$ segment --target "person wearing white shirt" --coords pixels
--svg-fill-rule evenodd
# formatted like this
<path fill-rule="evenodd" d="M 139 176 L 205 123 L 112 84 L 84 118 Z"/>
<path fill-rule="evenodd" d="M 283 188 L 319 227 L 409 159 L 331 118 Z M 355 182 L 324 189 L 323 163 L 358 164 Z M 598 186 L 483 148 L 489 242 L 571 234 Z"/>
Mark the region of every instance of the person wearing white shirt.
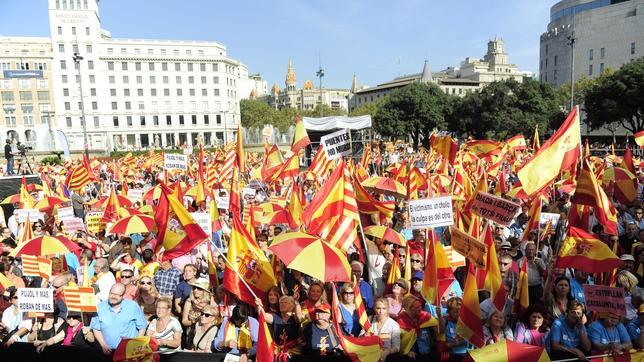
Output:
<path fill-rule="evenodd" d="M 371 323 L 371 333 L 380 337 L 383 343 L 381 356 L 379 361 L 385 361 L 388 355 L 399 352 L 400 348 L 400 344 L 401 330 L 399 324 L 389 316 L 389 304 L 387 298 L 379 298 L 374 305 L 375 314 L 372 318 Z"/>
<path fill-rule="evenodd" d="M 7 224 L 13 235 L 17 236 L 18 234 L 19 228 L 19 224 L 17 218 L 18 210 L 19 206 L 14 206 L 15 208 L 13 212 L 13 215 L 9 217 Z"/>
<path fill-rule="evenodd" d="M 97 259 L 94 263 L 94 271 L 96 280 L 94 284 L 94 287 L 98 301 L 99 303 L 104 301 L 108 299 L 110 289 L 116 282 L 114 275 L 110 272 L 109 268 L 109 264 L 106 258 Z"/>

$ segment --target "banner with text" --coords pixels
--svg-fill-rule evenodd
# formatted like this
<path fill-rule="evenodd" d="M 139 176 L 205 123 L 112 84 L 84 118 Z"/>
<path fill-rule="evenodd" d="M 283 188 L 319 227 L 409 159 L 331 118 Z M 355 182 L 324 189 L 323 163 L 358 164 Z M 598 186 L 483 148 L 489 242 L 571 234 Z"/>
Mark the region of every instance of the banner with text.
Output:
<path fill-rule="evenodd" d="M 81 218 L 74 217 L 63 220 L 63 225 L 64 231 L 68 234 L 70 234 L 80 230 L 80 231 L 84 231 L 85 230 L 85 226 L 83 221 Z"/>
<path fill-rule="evenodd" d="M 468 234 L 463 232 L 457 228 L 453 227 L 450 227 L 451 243 L 452 249 L 459 253 L 472 262 L 479 268 L 486 268 L 486 258 L 487 248 L 484 244 Z"/>
<path fill-rule="evenodd" d="M 626 318 L 626 311 L 624 293 L 624 288 L 611 287 L 598 285 L 590 285 L 584 284 L 582 286 L 584 291 L 586 306 L 586 308 L 590 311 L 601 313 L 612 313 Z"/>
<path fill-rule="evenodd" d="M 452 196 L 442 196 L 433 198 L 413 200 L 409 200 L 409 219 L 411 222 L 411 228 L 414 229 L 433 228 L 443 226 L 448 226 L 453 225 L 453 221 Z"/>
<path fill-rule="evenodd" d="M 67 219 L 73 218 L 74 216 L 73 208 L 71 206 L 67 207 L 59 207 L 57 211 L 58 219 L 59 221 L 63 221 Z"/>
<path fill-rule="evenodd" d="M 39 312 L 50 313 L 54 312 L 53 297 L 53 289 L 47 288 L 19 288 L 17 292 L 18 298 L 18 307 L 21 312 Z"/>
<path fill-rule="evenodd" d="M 491 220 L 502 225 L 506 226 L 510 225 L 514 217 L 521 208 L 519 204 L 510 201 L 484 192 L 478 192 L 472 205 L 472 209 L 477 215 Z"/>
<path fill-rule="evenodd" d="M 101 220 L 103 216 L 103 211 L 92 211 L 87 213 L 86 214 L 87 231 L 96 234 L 105 229 L 106 225 Z"/>
<path fill-rule="evenodd" d="M 173 169 L 177 170 L 186 171 L 188 162 L 187 161 L 187 155 L 171 154 L 164 154 L 164 169 L 169 170 L 173 170 Z"/>
<path fill-rule="evenodd" d="M 18 209 L 16 210 L 17 214 L 16 218 L 19 223 L 23 223 L 27 220 L 27 216 L 29 218 L 29 222 L 36 222 L 39 220 L 44 220 L 44 214 L 37 209 Z"/>
<path fill-rule="evenodd" d="M 141 201 L 143 197 L 144 191 L 143 189 L 128 189 L 127 196 L 127 197 L 133 201 Z"/>
<path fill-rule="evenodd" d="M 331 160 L 337 159 L 343 156 L 351 153 L 351 146 L 349 130 L 342 130 L 320 137 L 320 142 L 323 146 Z"/>
<path fill-rule="evenodd" d="M 558 213 L 546 213 L 542 212 L 541 214 L 540 212 L 540 219 L 539 224 L 541 229 L 542 228 L 550 221 L 553 229 L 556 228 L 557 225 L 560 218 L 560 214 Z"/>

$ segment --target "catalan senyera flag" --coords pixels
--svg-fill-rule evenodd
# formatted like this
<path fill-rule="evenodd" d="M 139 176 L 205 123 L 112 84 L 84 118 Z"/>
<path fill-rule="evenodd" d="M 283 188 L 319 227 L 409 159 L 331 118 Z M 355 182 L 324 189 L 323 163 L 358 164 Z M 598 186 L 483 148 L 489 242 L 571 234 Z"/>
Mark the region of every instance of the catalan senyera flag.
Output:
<path fill-rule="evenodd" d="M 93 172 L 89 164 L 89 161 L 86 155 L 84 153 L 82 163 L 74 167 L 67 175 L 65 182 L 65 184 L 69 190 L 78 191 L 82 189 L 87 185 L 97 179 Z"/>
<path fill-rule="evenodd" d="M 239 190 L 238 171 L 236 167 L 234 167 L 232 175 L 230 181 L 229 204 L 229 210 L 230 212 L 239 216 L 241 211 L 241 198 Z"/>
<path fill-rule="evenodd" d="M 184 255 L 209 237 L 196 222 L 177 198 L 173 196 L 172 192 L 164 183 L 160 183 L 161 192 L 154 217 L 158 228 L 157 239 L 157 253 L 162 245 L 164 249 L 163 260 L 169 260 Z"/>
<path fill-rule="evenodd" d="M 271 263 L 255 242 L 250 236 L 237 215 L 233 213 L 232 218 L 231 233 L 227 257 L 232 265 L 227 264 L 224 272 L 223 283 L 224 287 L 244 302 L 254 305 L 254 297 L 240 279 L 241 277 L 259 298 L 263 299 L 268 291 L 272 286 L 276 285 L 276 281 Z"/>
<path fill-rule="evenodd" d="M 377 361 L 381 355 L 381 350 L 383 343 L 379 336 L 375 335 L 358 337 L 348 336 L 344 335 L 338 321 L 340 313 L 339 304 L 337 293 L 331 293 L 332 295 L 331 301 L 332 307 L 333 322 L 332 326 L 335 330 L 336 335 L 344 353 L 352 362 L 368 362 Z M 332 290 L 337 290 L 334 283 Z"/>
<path fill-rule="evenodd" d="M 522 259 L 523 264 L 520 270 L 518 284 L 514 297 L 513 311 L 520 316 L 522 316 L 529 306 L 529 294 L 528 275 L 528 271 L 527 267 L 528 263 L 526 259 Z"/>
<path fill-rule="evenodd" d="M 521 134 L 513 137 L 512 137 L 506 141 L 512 150 L 518 151 L 519 150 L 523 150 L 527 149 L 527 146 L 525 138 L 522 134 Z"/>
<path fill-rule="evenodd" d="M 265 320 L 264 313 L 258 313 L 258 318 L 257 318 L 259 326 L 257 339 L 256 352 L 256 362 L 274 362 L 275 356 L 275 344 L 272 338 L 270 330 Z"/>
<path fill-rule="evenodd" d="M 327 152 L 321 144 L 317 150 L 316 154 L 313 158 L 309 167 L 309 171 L 318 177 L 326 177 L 328 172 L 335 164 L 334 160 L 330 159 Z"/>
<path fill-rule="evenodd" d="M 594 210 L 594 214 L 597 219 L 604 227 L 605 232 L 612 235 L 618 235 L 617 224 L 617 212 L 612 202 L 607 196 L 593 173 L 587 160 L 585 160 L 577 182 L 576 190 L 571 203 L 582 205 L 592 206 Z"/>
<path fill-rule="evenodd" d="M 63 289 L 63 297 L 67 306 L 70 311 L 87 312 L 97 312 L 97 300 L 92 287 L 75 287 L 65 286 Z"/>
<path fill-rule="evenodd" d="M 237 129 L 236 142 L 236 154 L 237 166 L 242 174 L 246 172 L 246 157 L 243 146 L 243 136 L 241 124 L 239 124 Z"/>
<path fill-rule="evenodd" d="M 275 175 L 281 168 L 284 162 L 282 155 L 278 147 L 274 144 L 265 155 L 264 161 L 262 165 L 261 172 L 262 177 L 264 182 L 268 182 L 273 179 Z"/>
<path fill-rule="evenodd" d="M 442 136 L 438 136 L 435 134 L 430 135 L 430 142 L 432 149 L 442 155 L 449 163 L 453 165 L 459 148 L 457 142 L 452 139 L 449 135 Z"/>
<path fill-rule="evenodd" d="M 524 191 L 531 197 L 547 186 L 563 171 L 567 170 L 576 163 L 580 155 L 581 151 L 580 125 L 578 112 L 578 108 L 574 108 L 570 113 L 564 122 L 554 135 L 550 138 L 518 172 L 518 177 L 521 182 Z"/>
<path fill-rule="evenodd" d="M 644 147 L 644 130 L 642 130 L 634 134 L 634 139 L 637 145 L 641 147 L 641 148 Z"/>
<path fill-rule="evenodd" d="M 485 344 L 483 333 L 480 307 L 476 283 L 476 279 L 474 267 L 473 263 L 469 263 L 468 274 L 465 283 L 463 294 L 463 303 L 460 311 L 456 329 L 457 334 L 467 340 L 472 344 L 479 348 L 483 347 Z"/>
<path fill-rule="evenodd" d="M 418 195 L 420 190 L 427 190 L 428 186 L 428 181 L 422 173 L 417 167 L 412 165 L 409 170 L 406 187 L 407 191 L 407 199 L 418 199 Z"/>
<path fill-rule="evenodd" d="M 52 272 L 52 260 L 48 258 L 39 256 L 26 255 L 22 255 L 23 274 L 27 276 L 35 276 L 50 280 Z"/>
<path fill-rule="evenodd" d="M 592 273 L 603 272 L 607 272 L 621 265 L 622 261 L 613 252 L 609 246 L 595 236 L 583 230 L 570 225 L 567 238 L 564 241 L 560 249 L 559 254 L 556 260 L 555 267 L 560 268 L 573 268 L 583 270 Z"/>
<path fill-rule="evenodd" d="M 302 121 L 298 115 L 295 120 L 295 131 L 292 144 L 291 146 L 291 150 L 294 154 L 298 154 L 300 150 L 304 149 L 308 145 L 311 143 L 306 130 Z"/>

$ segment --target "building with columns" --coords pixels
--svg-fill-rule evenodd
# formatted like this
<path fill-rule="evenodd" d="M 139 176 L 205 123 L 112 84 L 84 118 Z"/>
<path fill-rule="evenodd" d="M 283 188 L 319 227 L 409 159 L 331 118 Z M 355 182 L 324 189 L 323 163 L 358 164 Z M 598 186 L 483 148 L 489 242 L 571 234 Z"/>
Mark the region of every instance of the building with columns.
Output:
<path fill-rule="evenodd" d="M 322 88 L 316 87 L 312 80 L 306 80 L 301 88 L 298 89 L 295 69 L 291 60 L 289 60 L 285 81 L 285 88 L 281 90 L 277 84 L 272 85 L 270 94 L 261 98 L 268 102 L 274 109 L 293 108 L 303 110 L 313 110 L 321 103 L 335 110 L 348 110 L 349 89 Z"/>
<path fill-rule="evenodd" d="M 3 146 L 7 138 L 14 140 L 14 144 L 18 141 L 36 149 L 52 149 L 53 131 L 56 127 L 54 112 L 54 101 L 52 87 L 52 55 L 51 42 L 49 38 L 34 37 L 0 37 L 0 141 Z"/>
<path fill-rule="evenodd" d="M 435 83 L 446 93 L 461 96 L 480 89 L 495 81 L 510 79 L 522 82 L 525 77 L 533 77 L 532 73 L 518 70 L 517 65 L 510 63 L 503 39 L 495 38 L 487 43 L 487 52 L 482 59 L 469 57 L 462 61 L 459 67 L 450 67 L 439 72 L 431 72 L 429 63 L 426 59 L 421 73 L 398 77 L 392 80 L 373 87 L 358 87 L 357 78 L 354 74 L 349 99 L 349 111 L 366 104 L 382 99 L 388 94 L 413 82 Z"/>
<path fill-rule="evenodd" d="M 249 77 L 247 67 L 237 60 L 228 57 L 226 47 L 216 42 L 198 41 L 123 39 L 112 38 L 110 32 L 101 28 L 98 0 L 49 0 L 50 40 L 53 54 L 52 73 L 57 125 L 65 134 L 72 149 L 83 149 L 84 142 L 82 116 L 84 110 L 87 133 L 87 142 L 90 149 L 101 150 L 124 150 L 154 147 L 171 147 L 177 145 L 216 144 L 232 138 L 240 119 L 239 100 L 243 95 L 238 92 L 240 88 L 248 89 Z"/>

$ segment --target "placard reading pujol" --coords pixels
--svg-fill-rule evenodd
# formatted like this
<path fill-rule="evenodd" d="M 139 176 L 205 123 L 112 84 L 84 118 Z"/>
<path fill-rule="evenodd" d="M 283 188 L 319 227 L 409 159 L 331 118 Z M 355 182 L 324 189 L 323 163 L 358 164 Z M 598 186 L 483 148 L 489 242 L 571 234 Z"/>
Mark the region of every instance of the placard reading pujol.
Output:
<path fill-rule="evenodd" d="M 486 257 L 487 249 L 486 245 L 476 239 L 468 234 L 463 232 L 455 227 L 450 227 L 451 244 L 452 248 L 472 262 L 473 262 L 476 267 L 481 268 L 486 268 Z"/>
<path fill-rule="evenodd" d="M 411 222 L 411 228 L 416 229 L 431 228 L 443 226 L 448 226 L 453 224 L 453 217 L 452 200 L 451 196 L 443 196 L 433 198 L 413 200 L 409 200 L 409 219 Z"/>
<path fill-rule="evenodd" d="M 321 137 L 320 142 L 325 150 L 326 150 L 329 157 L 332 160 L 339 158 L 343 156 L 351 153 L 350 135 L 348 130 L 341 130 Z"/>
<path fill-rule="evenodd" d="M 477 215 L 491 220 L 495 222 L 506 226 L 510 225 L 514 217 L 517 213 L 521 206 L 518 204 L 490 194 L 483 192 L 478 192 L 472 205 L 472 209 Z"/>
<path fill-rule="evenodd" d="M 54 311 L 53 298 L 53 289 L 45 288 L 19 288 L 17 292 L 18 298 L 18 307 L 21 312 L 40 312 L 51 313 Z"/>
<path fill-rule="evenodd" d="M 169 170 L 175 169 L 185 171 L 187 170 L 187 155 L 171 154 L 164 154 L 164 169 Z"/>

